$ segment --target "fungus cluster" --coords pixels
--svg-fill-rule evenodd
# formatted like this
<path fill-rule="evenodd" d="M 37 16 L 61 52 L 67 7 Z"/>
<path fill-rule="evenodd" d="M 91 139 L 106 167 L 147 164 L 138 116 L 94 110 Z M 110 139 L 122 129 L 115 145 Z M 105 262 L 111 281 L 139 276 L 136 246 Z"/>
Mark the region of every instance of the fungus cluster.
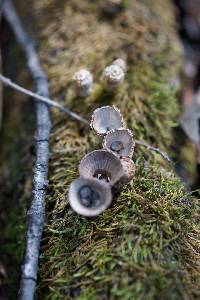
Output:
<path fill-rule="evenodd" d="M 108 90 L 112 90 L 114 89 L 122 83 L 123 83 L 125 75 L 126 69 L 126 63 L 124 59 L 118 58 L 112 62 L 112 64 L 106 67 L 103 72 L 103 77 L 105 84 L 105 85 Z M 82 97 L 86 97 L 90 95 L 92 90 L 93 84 L 93 75 L 88 70 L 84 69 L 80 69 L 79 71 L 75 72 L 72 78 L 72 79 L 74 83 L 76 92 L 78 96 Z"/>
<path fill-rule="evenodd" d="M 91 123 L 91 127 L 98 136 L 103 136 L 102 149 L 93 151 L 86 155 L 81 161 L 79 165 L 79 173 L 80 177 L 73 181 L 70 186 L 68 194 L 69 202 L 73 210 L 82 215 L 87 216 L 96 216 L 103 212 L 105 209 L 109 207 L 112 201 L 112 188 L 119 188 L 130 181 L 133 177 L 135 173 L 135 165 L 132 159 L 135 143 L 132 136 L 132 132 L 128 129 L 124 129 L 124 122 L 121 113 L 116 107 L 105 106 L 95 110 L 92 116 Z"/>

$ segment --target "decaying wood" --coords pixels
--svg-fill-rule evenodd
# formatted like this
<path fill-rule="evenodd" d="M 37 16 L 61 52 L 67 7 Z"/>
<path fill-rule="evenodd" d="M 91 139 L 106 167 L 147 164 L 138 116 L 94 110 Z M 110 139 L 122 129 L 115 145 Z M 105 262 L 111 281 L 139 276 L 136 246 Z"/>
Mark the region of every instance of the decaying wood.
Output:
<path fill-rule="evenodd" d="M 48 106 L 40 101 L 36 105 L 37 115 L 36 161 L 33 183 L 33 200 L 28 215 L 28 229 L 26 247 L 25 261 L 22 270 L 22 275 L 20 293 L 21 299 L 33 299 L 37 276 L 37 267 L 40 243 L 44 222 L 45 213 L 44 202 L 46 192 L 48 164 L 49 146 L 48 142 L 51 125 Z M 15 34 L 17 40 L 24 51 L 27 59 L 29 69 L 33 77 L 38 95 L 31 92 L 28 94 L 39 100 L 50 100 L 49 98 L 48 81 L 41 67 L 32 42 L 23 29 L 10 0 L 4 1 L 4 14 Z M 165 154 L 158 148 L 153 147 L 141 141 L 136 141 L 137 144 L 145 147 L 162 155 L 165 159 L 170 160 L 166 154 Z M 68 112 L 63 110 L 64 108 L 58 104 L 55 104 L 57 108 L 69 114 Z M 50 101 L 48 105 L 53 105 Z"/>
<path fill-rule="evenodd" d="M 46 190 L 48 183 L 47 179 L 48 169 L 49 147 L 49 136 L 51 128 L 51 123 L 49 109 L 47 105 L 39 101 L 36 105 L 37 131 L 36 138 L 36 158 L 33 178 L 32 199 L 28 214 L 28 219 L 25 254 L 21 277 L 20 288 L 20 299 L 33 299 L 37 277 L 38 261 L 40 244 L 45 218 L 45 200 Z M 42 69 L 33 43 L 25 31 L 10 0 L 3 1 L 3 14 L 14 33 L 16 40 L 20 45 L 26 57 L 28 67 L 33 79 L 37 93 L 42 96 L 49 98 L 49 90 L 48 81 L 46 75 Z"/>
<path fill-rule="evenodd" d="M 68 187 L 76 175 L 78 163 L 85 153 L 95 147 L 94 134 L 90 131 L 83 131 L 73 123 L 53 113 L 54 126 L 51 137 L 50 188 L 48 194 L 48 226 L 45 231 L 40 268 L 40 280 L 38 290 L 38 299 L 71 299 L 75 298 L 90 299 L 124 299 L 128 298 L 143 299 L 197 299 L 199 294 L 197 277 L 198 245 L 197 210 L 196 201 L 185 193 L 183 185 L 175 176 L 172 170 L 159 161 L 152 158 L 148 151 L 135 151 L 135 157 L 137 168 L 135 179 L 120 193 L 113 196 L 113 204 L 106 213 L 91 221 L 74 214 L 69 208 L 66 198 Z M 40 45 L 39 49 L 40 56 L 51 81 L 51 91 L 56 99 L 61 98 L 64 103 L 83 115 L 89 117 L 94 109 L 103 105 L 116 105 L 122 112 L 138 139 L 152 143 L 167 151 L 172 140 L 171 131 L 178 113 L 177 103 L 171 80 L 178 76 L 180 57 L 179 48 L 174 30 L 174 19 L 170 1 L 129 1 L 123 9 L 110 20 L 105 12 L 106 1 L 30 1 L 30 5 L 19 4 L 24 21 L 35 33 Z M 100 79 L 103 69 L 118 57 L 124 57 L 128 63 L 128 70 L 125 82 L 116 93 L 108 94 L 102 86 Z M 70 81 L 74 72 L 83 66 L 92 71 L 95 81 L 93 93 L 83 102 L 78 101 Z M 32 16 L 32 25 L 28 17 L 30 12 Z"/>

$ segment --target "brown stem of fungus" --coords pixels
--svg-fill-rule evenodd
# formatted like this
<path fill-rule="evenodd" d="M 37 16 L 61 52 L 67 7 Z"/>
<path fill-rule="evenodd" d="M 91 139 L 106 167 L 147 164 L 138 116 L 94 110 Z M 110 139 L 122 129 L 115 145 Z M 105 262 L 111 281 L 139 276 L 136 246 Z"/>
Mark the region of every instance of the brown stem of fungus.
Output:
<path fill-rule="evenodd" d="M 36 102 L 36 120 L 37 124 L 36 147 L 36 158 L 33 177 L 32 199 L 30 207 L 28 211 L 27 220 L 27 230 L 25 252 L 24 260 L 21 271 L 20 290 L 20 299 L 25 300 L 30 300 L 34 299 L 34 294 L 36 285 L 40 244 L 45 220 L 45 202 L 46 190 L 48 183 L 47 179 L 48 171 L 49 147 L 49 136 L 51 128 L 51 123 L 49 109 L 48 105 L 41 102 Z M 33 79 L 37 93 L 42 97 L 49 98 L 49 87 L 47 78 L 42 68 L 37 54 L 33 42 L 27 34 L 23 27 L 11 0 L 3 0 L 3 14 L 14 34 L 17 42 L 18 42 L 26 57 L 28 67 Z M 1 75 L 1 79 L 8 83 L 5 79 Z M 36 96 L 31 94 L 34 98 Z M 12 84 L 16 88 L 16 86 Z"/>

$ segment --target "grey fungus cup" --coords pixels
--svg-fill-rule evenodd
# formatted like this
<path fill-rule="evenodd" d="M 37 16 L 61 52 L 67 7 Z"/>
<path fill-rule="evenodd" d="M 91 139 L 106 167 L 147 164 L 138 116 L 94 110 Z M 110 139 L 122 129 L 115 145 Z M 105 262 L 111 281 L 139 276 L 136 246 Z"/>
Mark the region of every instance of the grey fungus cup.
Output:
<path fill-rule="evenodd" d="M 129 129 L 117 128 L 119 129 L 114 129 L 108 132 L 103 141 L 103 148 L 111 152 L 120 157 L 124 157 L 129 156 L 127 157 L 132 157 L 134 150 L 135 142 L 133 141 L 133 137 L 132 133 Z"/>
<path fill-rule="evenodd" d="M 80 162 L 79 167 L 79 173 L 80 177 L 76 179 L 71 183 L 68 194 L 69 203 L 72 209 L 79 214 L 84 216 L 91 217 L 97 216 L 104 211 L 111 205 L 112 199 L 112 188 L 118 189 L 132 180 L 135 173 L 135 165 L 132 159 L 135 144 L 132 133 L 129 129 L 124 129 L 124 122 L 121 113 L 117 107 L 105 106 L 95 110 L 92 116 L 91 127 L 97 135 L 101 135 L 104 136 L 102 144 L 103 149 L 93 151 L 85 155 Z"/>
<path fill-rule="evenodd" d="M 97 135 L 101 135 L 103 136 L 107 134 L 110 130 L 124 127 L 124 123 L 123 118 L 119 110 L 114 106 L 105 106 L 98 108 L 93 112 L 90 125 Z"/>
<path fill-rule="evenodd" d="M 73 210 L 79 214 L 85 216 L 90 217 L 98 215 L 104 211 L 111 203 L 112 199 L 112 195 L 110 185 L 103 181 L 94 178 L 90 179 L 86 179 L 80 177 L 73 181 L 70 186 L 68 194 L 69 202 Z"/>
<path fill-rule="evenodd" d="M 118 182 L 123 172 L 123 170 L 121 162 L 115 155 L 108 151 L 104 150 L 96 150 L 92 152 L 91 152 L 84 157 L 81 161 L 79 167 L 79 173 L 82 177 L 90 179 L 91 178 L 96 178 L 103 181 L 107 182 L 112 186 L 117 182 Z"/>

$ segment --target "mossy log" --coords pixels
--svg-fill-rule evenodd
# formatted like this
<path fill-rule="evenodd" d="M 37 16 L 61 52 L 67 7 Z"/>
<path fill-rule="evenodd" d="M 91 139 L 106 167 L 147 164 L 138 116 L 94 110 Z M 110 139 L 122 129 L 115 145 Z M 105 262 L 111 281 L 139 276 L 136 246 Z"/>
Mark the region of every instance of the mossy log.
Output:
<path fill-rule="evenodd" d="M 198 299 L 200 285 L 198 267 L 198 231 L 196 198 L 188 196 L 183 184 L 174 173 L 173 168 L 158 155 L 138 146 L 133 157 L 137 167 L 136 175 L 133 181 L 114 196 L 113 205 L 104 213 L 98 217 L 90 219 L 78 215 L 71 210 L 66 197 L 69 185 L 78 175 L 78 163 L 85 153 L 101 147 L 100 141 L 91 130 L 67 118 L 62 113 L 52 112 L 53 129 L 51 136 L 51 153 L 48 196 L 46 201 L 47 221 L 42 243 L 37 294 L 38 299 L 77 299 L 81 300 L 110 299 Z M 29 6 L 18 0 L 18 9 L 26 28 L 30 29 L 38 42 L 38 50 L 49 79 L 53 97 L 76 112 L 89 119 L 94 109 L 103 105 L 116 105 L 121 111 L 129 128 L 133 130 L 134 137 L 156 146 L 169 153 L 172 140 L 172 128 L 176 125 L 179 109 L 177 98 L 178 79 L 182 58 L 181 48 L 177 37 L 174 7 L 170 1 L 155 0 L 141 1 L 122 1 L 117 7 L 109 1 L 71 0 L 67 1 L 39 0 L 29 1 Z M 128 68 L 124 83 L 115 92 L 106 92 L 102 80 L 102 70 L 118 57 L 126 59 Z M 71 80 L 73 73 L 82 67 L 89 69 L 94 76 L 94 86 L 92 94 L 84 100 L 76 96 Z"/>

